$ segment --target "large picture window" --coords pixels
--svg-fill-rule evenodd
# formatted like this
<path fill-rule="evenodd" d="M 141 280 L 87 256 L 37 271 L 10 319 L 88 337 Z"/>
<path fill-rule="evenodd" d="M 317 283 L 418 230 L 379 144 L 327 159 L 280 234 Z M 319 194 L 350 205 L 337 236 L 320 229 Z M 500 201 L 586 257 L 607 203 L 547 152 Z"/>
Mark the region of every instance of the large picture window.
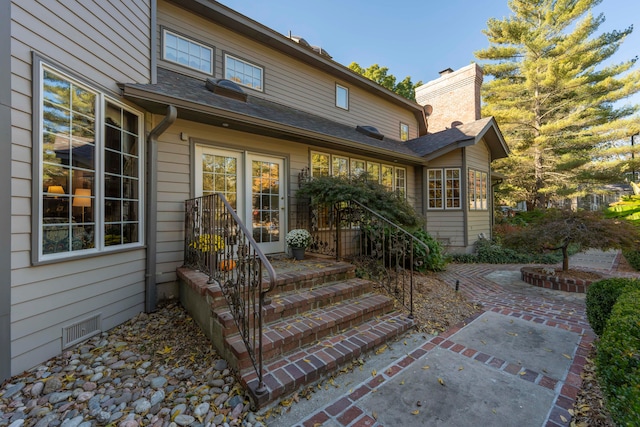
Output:
<path fill-rule="evenodd" d="M 130 245 L 140 245 L 142 241 L 141 221 L 142 167 L 141 127 L 142 119 L 140 114 L 110 99 L 100 92 L 78 82 L 53 68 L 40 66 L 40 89 L 39 166 L 36 182 L 40 183 L 38 227 L 40 259 L 74 255 Z"/>
<path fill-rule="evenodd" d="M 460 168 L 445 168 L 443 169 L 428 169 L 427 174 L 428 209 L 458 209 L 461 207 L 460 194 Z"/>

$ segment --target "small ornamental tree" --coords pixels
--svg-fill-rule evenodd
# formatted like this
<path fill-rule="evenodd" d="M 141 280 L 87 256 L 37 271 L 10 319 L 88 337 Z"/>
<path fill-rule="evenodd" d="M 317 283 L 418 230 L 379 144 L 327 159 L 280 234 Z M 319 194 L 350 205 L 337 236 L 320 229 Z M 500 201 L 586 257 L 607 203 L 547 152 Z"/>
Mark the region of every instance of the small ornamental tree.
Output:
<path fill-rule="evenodd" d="M 536 219 L 520 230 L 504 236 L 502 244 L 520 250 L 540 251 L 561 250 L 563 259 L 563 271 L 567 271 L 569 267 L 569 260 L 568 249 L 571 244 L 575 244 L 582 250 L 591 248 L 605 250 L 617 248 L 630 248 L 640 244 L 640 237 L 638 231 L 627 221 L 607 218 L 600 212 L 549 209 Z"/>

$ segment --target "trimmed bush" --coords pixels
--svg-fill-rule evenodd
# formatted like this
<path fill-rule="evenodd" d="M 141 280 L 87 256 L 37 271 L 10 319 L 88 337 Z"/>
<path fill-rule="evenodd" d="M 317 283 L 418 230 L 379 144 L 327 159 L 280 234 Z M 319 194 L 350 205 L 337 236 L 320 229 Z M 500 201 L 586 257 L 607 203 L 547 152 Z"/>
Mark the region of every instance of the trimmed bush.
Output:
<path fill-rule="evenodd" d="M 600 341 L 597 345 L 596 370 L 606 398 L 607 406 L 616 425 L 623 426 L 640 426 L 640 290 L 624 291 L 614 306 L 609 320 Z"/>
<path fill-rule="evenodd" d="M 625 250 L 624 252 L 623 250 L 623 255 L 631 267 L 638 271 L 640 271 L 640 251 L 635 250 Z"/>
<path fill-rule="evenodd" d="M 596 334 L 602 335 L 614 305 L 620 296 L 627 288 L 632 289 L 640 289 L 640 280 L 628 278 L 611 278 L 598 281 L 591 284 L 588 289 L 586 295 L 586 312 L 589 323 Z"/>

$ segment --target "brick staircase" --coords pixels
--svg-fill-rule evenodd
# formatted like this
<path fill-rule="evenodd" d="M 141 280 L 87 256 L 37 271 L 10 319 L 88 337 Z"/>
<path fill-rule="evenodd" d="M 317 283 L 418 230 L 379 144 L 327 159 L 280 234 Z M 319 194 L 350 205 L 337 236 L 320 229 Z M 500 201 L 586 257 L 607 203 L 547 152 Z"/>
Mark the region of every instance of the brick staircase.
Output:
<path fill-rule="evenodd" d="M 355 267 L 351 264 L 318 258 L 298 264 L 289 262 L 284 267 L 274 263 L 278 276 L 277 287 L 268 295 L 269 300 L 264 309 L 263 338 L 264 381 L 268 392 L 258 395 L 252 394 L 257 407 L 262 407 L 322 378 L 365 353 L 409 330 L 414 324 L 405 314 L 394 309 L 394 300 L 375 291 L 373 282 L 355 277 Z M 219 287 L 215 284 L 206 284 L 207 276 L 186 268 L 179 268 L 178 273 L 181 280 L 181 301 L 212 341 L 218 352 L 239 372 L 247 389 L 252 392 L 256 389 L 258 380 L 247 351 Z M 299 266 L 293 269 L 285 267 Z"/>

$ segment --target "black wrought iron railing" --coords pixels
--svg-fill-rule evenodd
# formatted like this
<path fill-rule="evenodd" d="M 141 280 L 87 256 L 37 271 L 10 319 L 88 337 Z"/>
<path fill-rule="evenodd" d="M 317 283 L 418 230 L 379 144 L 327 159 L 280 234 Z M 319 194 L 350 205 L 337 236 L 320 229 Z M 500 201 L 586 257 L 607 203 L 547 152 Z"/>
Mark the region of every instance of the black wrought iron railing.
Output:
<path fill-rule="evenodd" d="M 277 277 L 274 268 L 259 248 L 251 233 L 240 219 L 223 195 L 216 193 L 211 195 L 185 200 L 185 235 L 184 258 L 185 265 L 195 268 L 208 275 L 210 282 L 219 284 L 244 342 L 258 377 L 258 387 L 254 392 L 261 394 L 266 391 L 263 379 L 262 330 L 263 326 L 263 309 L 266 294 L 275 287 Z M 265 274 L 268 278 L 268 286 L 263 285 Z"/>
<path fill-rule="evenodd" d="M 299 199 L 297 205 L 298 214 L 297 227 L 308 229 L 312 236 L 312 245 L 307 251 L 334 256 L 338 259 L 345 259 L 355 264 L 359 273 L 375 281 L 396 297 L 413 317 L 413 291 L 415 276 L 429 255 L 429 249 L 427 245 L 400 226 L 390 221 L 357 201 L 351 200 L 337 203 L 333 205 L 315 205 L 304 199 Z"/>

